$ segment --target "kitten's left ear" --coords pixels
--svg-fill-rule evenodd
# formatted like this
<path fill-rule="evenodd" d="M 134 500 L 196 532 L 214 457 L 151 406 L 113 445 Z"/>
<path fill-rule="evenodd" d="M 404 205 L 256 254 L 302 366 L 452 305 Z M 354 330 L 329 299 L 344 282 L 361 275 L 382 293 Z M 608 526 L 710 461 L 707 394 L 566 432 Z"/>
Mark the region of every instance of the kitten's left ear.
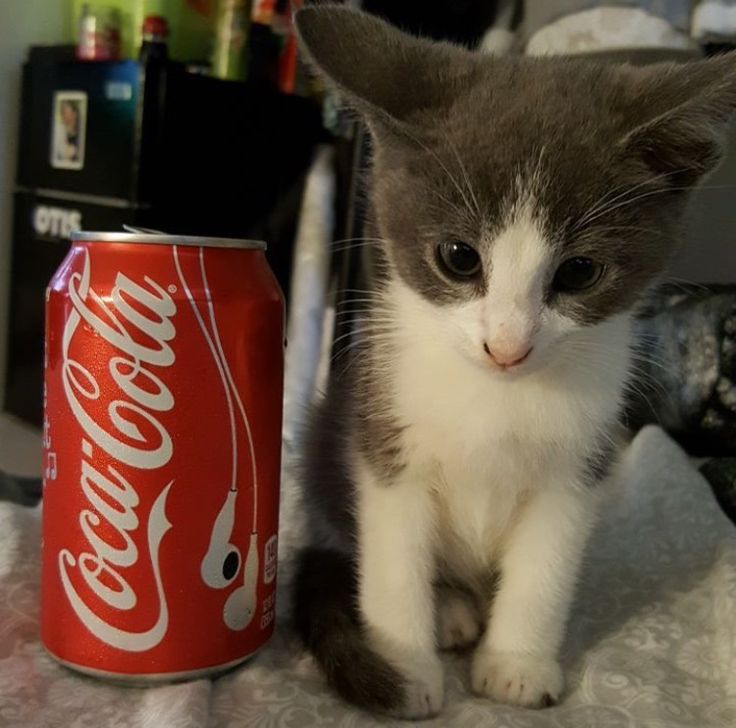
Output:
<path fill-rule="evenodd" d="M 374 130 L 378 128 L 395 130 L 411 123 L 418 113 L 445 105 L 464 84 L 478 64 L 478 57 L 462 48 L 417 37 L 404 33 L 375 16 L 329 3 L 303 8 L 296 13 L 295 21 L 302 48 L 306 51 L 313 65 L 342 92 L 348 103 L 362 113 Z"/>
<path fill-rule="evenodd" d="M 646 106 L 654 116 L 627 134 L 621 142 L 626 152 L 636 154 L 662 179 L 663 184 L 673 189 L 690 188 L 718 165 L 724 154 L 729 124 L 736 111 L 736 52 L 703 61 L 671 66 L 663 72 L 661 66 L 636 70 L 651 74 L 643 86 L 639 103 Z"/>

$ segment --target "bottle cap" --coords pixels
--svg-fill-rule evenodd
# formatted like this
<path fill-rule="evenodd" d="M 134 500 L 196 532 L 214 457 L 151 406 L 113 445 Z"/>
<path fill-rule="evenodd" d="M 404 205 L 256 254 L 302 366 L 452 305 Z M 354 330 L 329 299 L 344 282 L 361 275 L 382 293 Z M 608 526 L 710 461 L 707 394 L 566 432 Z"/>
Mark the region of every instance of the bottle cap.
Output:
<path fill-rule="evenodd" d="M 149 15 L 144 20 L 142 28 L 143 37 L 155 37 L 164 38 L 168 37 L 168 24 L 165 18 L 159 15 Z"/>

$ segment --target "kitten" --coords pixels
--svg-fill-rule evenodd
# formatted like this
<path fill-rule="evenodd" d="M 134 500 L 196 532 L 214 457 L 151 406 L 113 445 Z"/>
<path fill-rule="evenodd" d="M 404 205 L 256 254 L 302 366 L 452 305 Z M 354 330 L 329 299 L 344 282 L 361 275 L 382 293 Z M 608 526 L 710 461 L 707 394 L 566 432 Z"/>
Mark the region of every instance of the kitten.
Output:
<path fill-rule="evenodd" d="M 443 668 L 437 650 L 474 645 L 470 683 L 474 693 L 505 703 L 536 708 L 556 702 L 564 690 L 558 655 L 580 562 L 606 476 L 616 462 L 617 432 L 627 378 L 632 368 L 632 316 L 638 301 L 672 254 L 688 192 L 719 161 L 727 121 L 736 103 L 736 69 L 730 56 L 691 64 L 633 68 L 572 59 L 488 58 L 460 48 L 410 37 L 369 15 L 324 5 L 296 15 L 301 41 L 315 65 L 367 120 L 374 146 L 371 203 L 378 248 L 375 288 L 356 355 L 344 377 L 335 377 L 312 422 L 305 462 L 305 505 L 309 510 L 312 544 L 302 555 L 295 587 L 295 623 L 336 692 L 359 706 L 414 719 L 435 715 L 443 704 Z"/>

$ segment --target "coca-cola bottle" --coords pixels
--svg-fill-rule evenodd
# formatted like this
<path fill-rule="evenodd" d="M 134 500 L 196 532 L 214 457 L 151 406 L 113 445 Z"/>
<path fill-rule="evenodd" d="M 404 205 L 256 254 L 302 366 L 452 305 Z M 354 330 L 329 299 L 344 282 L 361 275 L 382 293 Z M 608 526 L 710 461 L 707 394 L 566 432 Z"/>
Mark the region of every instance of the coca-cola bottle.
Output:
<path fill-rule="evenodd" d="M 168 58 L 167 37 L 168 39 L 168 23 L 164 17 L 157 15 L 150 15 L 145 18 L 142 28 L 142 42 L 140 50 L 139 59 L 142 64 L 147 65 L 153 62 L 158 62 L 165 63 Z"/>

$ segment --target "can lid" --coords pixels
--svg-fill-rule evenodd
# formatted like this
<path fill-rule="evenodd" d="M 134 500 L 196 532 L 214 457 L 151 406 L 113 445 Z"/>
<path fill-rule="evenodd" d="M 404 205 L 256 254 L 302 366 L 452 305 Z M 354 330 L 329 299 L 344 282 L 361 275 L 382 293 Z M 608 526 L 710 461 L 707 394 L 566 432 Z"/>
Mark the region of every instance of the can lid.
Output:
<path fill-rule="evenodd" d="M 147 233 L 131 233 L 76 231 L 70 235 L 72 241 L 91 242 L 110 242 L 136 244 L 152 244 L 186 246 L 266 250 L 266 242 L 255 240 L 197 236 L 159 234 Z"/>

